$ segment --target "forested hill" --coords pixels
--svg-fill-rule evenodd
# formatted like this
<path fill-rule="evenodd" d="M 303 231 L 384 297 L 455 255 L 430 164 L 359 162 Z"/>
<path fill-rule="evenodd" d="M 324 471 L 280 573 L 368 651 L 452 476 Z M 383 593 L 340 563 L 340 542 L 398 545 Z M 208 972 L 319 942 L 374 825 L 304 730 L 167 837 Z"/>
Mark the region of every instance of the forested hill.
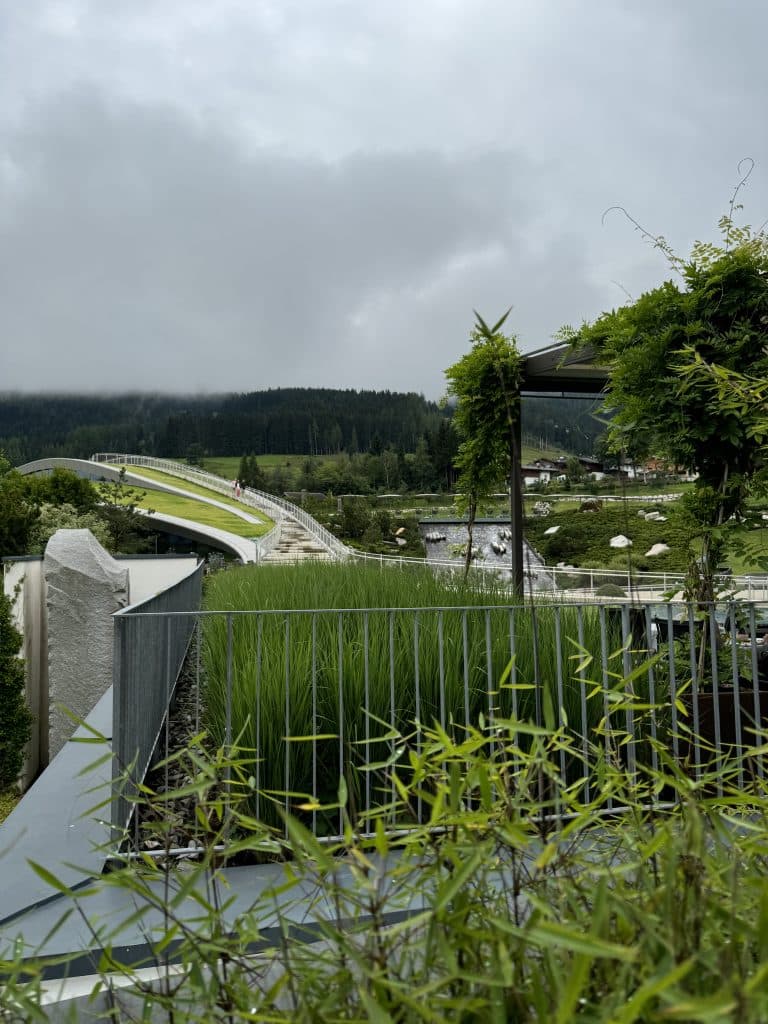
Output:
<path fill-rule="evenodd" d="M 180 457 L 185 456 L 190 445 L 200 446 L 209 453 L 224 455 L 271 452 L 301 454 L 367 450 L 373 443 L 413 451 L 420 437 L 435 430 L 448 413 L 420 395 L 389 392 L 321 389 L 278 389 L 239 395 L 187 396 L 132 394 L 97 397 L 90 395 L 0 395 L 0 446 L 15 465 L 42 456 L 66 455 L 83 458 L 97 451 L 121 451 Z"/>
<path fill-rule="evenodd" d="M 0 395 L 0 446 L 15 465 L 44 456 L 86 457 L 97 451 L 122 451 L 172 457 L 186 457 L 191 446 L 210 454 L 239 456 L 248 453 L 320 454 L 341 451 L 365 451 L 378 445 L 414 451 L 421 437 L 433 433 L 450 412 L 414 393 L 297 388 L 277 389 L 242 394 L 195 396 L 136 394 L 103 396 L 83 395 Z M 588 454 L 601 428 L 593 416 L 591 403 L 572 400 L 530 399 L 523 404 L 523 434 L 528 443 Z"/>

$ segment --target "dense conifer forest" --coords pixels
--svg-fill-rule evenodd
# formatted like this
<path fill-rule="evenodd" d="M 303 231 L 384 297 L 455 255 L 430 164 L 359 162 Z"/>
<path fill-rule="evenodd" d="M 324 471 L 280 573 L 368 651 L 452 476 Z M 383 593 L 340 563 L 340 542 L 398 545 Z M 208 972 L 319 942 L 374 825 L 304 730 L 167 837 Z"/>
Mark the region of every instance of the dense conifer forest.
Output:
<path fill-rule="evenodd" d="M 93 395 L 0 395 L 0 447 L 14 465 L 45 456 L 87 457 L 98 451 L 122 451 L 181 458 L 193 451 L 221 455 L 280 453 L 299 455 L 319 455 L 346 451 L 351 454 L 382 448 L 414 452 L 421 440 L 435 434 L 452 412 L 418 394 L 381 391 L 289 388 L 225 395 L 184 396 L 155 394 Z M 583 454 L 591 453 L 602 427 L 593 414 L 594 403 L 573 399 L 528 399 L 523 405 L 523 434 L 528 443 L 541 448 L 555 447 Z"/>

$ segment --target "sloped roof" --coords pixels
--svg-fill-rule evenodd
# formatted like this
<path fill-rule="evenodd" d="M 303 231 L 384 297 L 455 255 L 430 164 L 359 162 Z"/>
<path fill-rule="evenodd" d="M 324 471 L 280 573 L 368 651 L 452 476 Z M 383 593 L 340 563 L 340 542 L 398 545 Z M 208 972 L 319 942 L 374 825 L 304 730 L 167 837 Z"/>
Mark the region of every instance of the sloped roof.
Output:
<path fill-rule="evenodd" d="M 596 363 L 596 353 L 590 348 L 575 350 L 565 343 L 557 343 L 524 355 L 521 395 L 537 395 L 550 394 L 565 397 L 571 394 L 576 396 L 599 395 L 604 391 L 608 378 L 608 368 Z"/>

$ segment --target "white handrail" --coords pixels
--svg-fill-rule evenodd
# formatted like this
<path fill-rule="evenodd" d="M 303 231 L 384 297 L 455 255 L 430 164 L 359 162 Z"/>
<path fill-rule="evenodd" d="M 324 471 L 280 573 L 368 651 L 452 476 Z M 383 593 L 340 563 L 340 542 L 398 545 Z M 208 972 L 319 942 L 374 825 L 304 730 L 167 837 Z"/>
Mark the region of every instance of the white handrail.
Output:
<path fill-rule="evenodd" d="M 281 518 L 287 517 L 299 523 L 337 558 L 357 560 L 396 565 L 422 565 L 454 571 L 463 565 L 463 560 L 427 560 L 406 556 L 373 554 L 348 547 L 307 512 L 289 501 L 253 488 L 244 488 L 239 499 L 245 504 L 264 511 L 279 523 Z M 653 591 L 661 595 L 682 590 L 686 581 L 683 573 L 628 572 L 619 570 L 575 568 L 537 564 L 531 566 L 531 575 L 551 580 L 551 590 L 557 590 L 557 577 L 584 579 L 584 585 L 566 588 L 581 593 L 595 590 L 595 579 L 614 581 L 628 592 Z M 90 461 L 112 464 L 147 466 L 201 484 L 212 490 L 232 496 L 231 484 L 217 475 L 174 461 L 147 456 L 112 453 L 98 453 L 91 456 Z M 768 579 L 746 576 L 722 577 L 734 593 L 746 593 L 749 600 L 768 600 Z M 506 567 L 501 565 L 488 566 L 473 564 L 472 573 L 496 575 Z M 263 539 L 265 554 L 279 539 L 279 533 L 270 532 Z M 672 496 L 657 496 L 648 497 L 647 503 Z"/>
<path fill-rule="evenodd" d="M 305 511 L 289 501 L 253 488 L 242 488 L 239 500 L 245 504 L 264 511 L 277 522 L 284 517 L 291 518 L 302 526 L 336 557 L 349 558 L 350 549 Z M 120 453 L 97 453 L 91 456 L 90 461 L 98 463 L 143 466 L 198 483 L 212 490 L 232 496 L 232 486 L 220 476 L 174 461 L 149 456 Z"/>

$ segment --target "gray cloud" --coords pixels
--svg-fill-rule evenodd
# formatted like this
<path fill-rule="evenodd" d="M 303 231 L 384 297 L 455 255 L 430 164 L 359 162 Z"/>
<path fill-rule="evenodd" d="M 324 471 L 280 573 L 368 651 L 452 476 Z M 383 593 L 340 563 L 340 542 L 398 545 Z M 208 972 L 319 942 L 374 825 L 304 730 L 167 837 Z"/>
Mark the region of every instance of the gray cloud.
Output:
<path fill-rule="evenodd" d="M 0 388 L 98 388 L 241 389 L 294 384 L 376 386 L 441 393 L 443 368 L 465 350 L 474 306 L 492 317 L 513 303 L 510 325 L 527 349 L 544 344 L 563 322 L 577 322 L 625 299 L 619 285 L 636 294 L 668 274 L 663 261 L 618 214 L 601 224 L 601 211 L 617 202 L 682 252 L 712 229 L 728 202 L 739 158 L 750 153 L 759 163 L 744 197 L 747 217 L 758 224 L 768 215 L 768 141 L 761 130 L 768 75 L 762 52 L 767 16 L 759 2 L 597 3 L 425 0 L 421 3 L 267 2 L 36 0 L 5 7 L 0 2 Z"/>

